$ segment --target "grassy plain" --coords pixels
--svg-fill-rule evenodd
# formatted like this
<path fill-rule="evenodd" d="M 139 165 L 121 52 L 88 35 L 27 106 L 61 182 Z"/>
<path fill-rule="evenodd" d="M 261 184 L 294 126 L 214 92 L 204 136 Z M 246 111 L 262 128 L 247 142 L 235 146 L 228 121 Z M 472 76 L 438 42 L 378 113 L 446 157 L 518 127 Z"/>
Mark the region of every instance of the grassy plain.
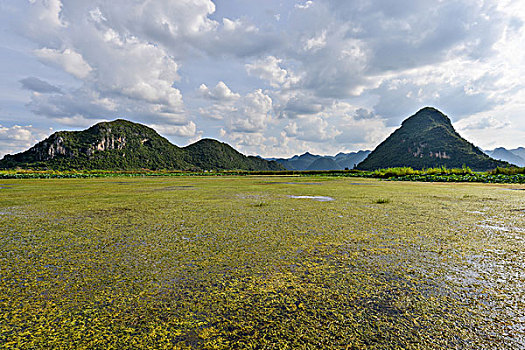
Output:
<path fill-rule="evenodd" d="M 371 179 L 320 177 L 189 177 L 6 180 L 0 184 L 0 349 L 126 349 L 130 348 L 221 349 L 515 349 L 525 343 L 525 193 L 519 185 L 509 185 L 389 182 Z M 289 196 L 330 196 L 333 202 Z"/>

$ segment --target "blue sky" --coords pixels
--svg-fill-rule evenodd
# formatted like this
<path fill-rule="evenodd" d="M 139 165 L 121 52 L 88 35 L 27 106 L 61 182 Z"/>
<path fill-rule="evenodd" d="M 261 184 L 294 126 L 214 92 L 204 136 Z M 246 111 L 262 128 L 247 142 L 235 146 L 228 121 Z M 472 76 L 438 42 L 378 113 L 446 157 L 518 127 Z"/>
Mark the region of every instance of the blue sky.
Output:
<path fill-rule="evenodd" d="M 178 145 L 183 146 L 204 137 L 212 137 L 228 143 L 244 153 L 266 156 L 289 156 L 307 151 L 320 154 L 332 154 L 373 148 L 400 125 L 401 121 L 425 106 L 434 106 L 449 116 L 460 133 L 482 148 L 525 146 L 525 90 L 522 78 L 525 74 L 525 28 L 525 3 L 521 1 L 469 0 L 464 1 L 322 0 L 302 1 L 202 0 L 112 0 L 0 0 L 0 155 L 22 151 L 57 130 L 81 130 L 99 121 L 123 118 L 149 125 Z"/>

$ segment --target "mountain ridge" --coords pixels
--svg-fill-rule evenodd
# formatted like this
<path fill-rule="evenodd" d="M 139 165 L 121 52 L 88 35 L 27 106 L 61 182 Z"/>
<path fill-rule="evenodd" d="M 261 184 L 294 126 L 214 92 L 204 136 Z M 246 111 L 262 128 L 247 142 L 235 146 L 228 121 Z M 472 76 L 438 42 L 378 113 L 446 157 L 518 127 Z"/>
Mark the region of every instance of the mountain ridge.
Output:
<path fill-rule="evenodd" d="M 181 148 L 173 144 L 150 127 L 123 119 L 117 119 L 110 122 L 102 122 L 80 131 L 59 131 L 54 133 L 27 150 L 13 155 L 5 155 L 0 162 L 0 168 L 6 169 L 20 167 L 43 169 L 52 169 L 133 170 L 144 169 L 157 170 L 161 169 L 172 170 L 280 170 L 284 169 L 277 163 L 245 156 L 231 147 L 216 140 L 207 139 L 208 149 L 223 150 L 227 148 L 227 152 L 210 154 L 207 159 L 215 158 L 213 166 L 205 166 L 205 162 L 198 160 L 202 155 L 201 144 L 193 145 Z M 210 148 L 209 144 L 218 144 Z"/>
<path fill-rule="evenodd" d="M 493 150 L 485 150 L 484 152 L 491 157 L 495 159 L 505 161 L 509 163 L 514 164 L 520 167 L 525 167 L 525 148 L 521 147 L 514 149 L 507 149 L 503 147 L 498 147 Z"/>
<path fill-rule="evenodd" d="M 371 152 L 367 150 L 359 150 L 361 151 L 346 153 L 340 152 L 334 156 L 327 156 L 315 155 L 309 152 L 306 152 L 300 155 L 295 155 L 289 158 L 266 158 L 269 160 L 274 160 L 282 165 L 288 170 L 293 170 L 297 171 L 306 170 L 334 170 L 351 169 L 365 158 Z M 314 162 L 319 163 L 311 167 Z"/>

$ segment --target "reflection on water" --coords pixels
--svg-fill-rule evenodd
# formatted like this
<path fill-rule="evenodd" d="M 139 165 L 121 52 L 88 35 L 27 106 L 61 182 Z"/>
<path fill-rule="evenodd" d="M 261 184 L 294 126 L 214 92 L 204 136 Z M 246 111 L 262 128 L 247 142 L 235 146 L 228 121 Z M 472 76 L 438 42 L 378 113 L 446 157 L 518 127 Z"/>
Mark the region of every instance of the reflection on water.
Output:
<path fill-rule="evenodd" d="M 326 196 L 298 196 L 290 195 L 289 198 L 300 199 L 311 199 L 322 202 L 330 201 L 334 201 L 334 198 Z"/>

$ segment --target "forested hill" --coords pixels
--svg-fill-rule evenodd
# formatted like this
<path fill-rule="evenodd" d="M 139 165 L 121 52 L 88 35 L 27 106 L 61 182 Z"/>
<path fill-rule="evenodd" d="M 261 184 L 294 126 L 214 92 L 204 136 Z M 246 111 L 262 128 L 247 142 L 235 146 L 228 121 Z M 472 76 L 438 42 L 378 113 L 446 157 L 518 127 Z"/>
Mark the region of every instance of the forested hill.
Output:
<path fill-rule="evenodd" d="M 279 170 L 285 169 L 276 162 L 268 161 L 259 158 L 244 156 L 229 146 L 216 140 L 206 139 L 184 148 L 180 148 L 158 134 L 155 130 L 144 125 L 121 119 L 110 122 L 102 122 L 82 131 L 59 131 L 25 151 L 14 155 L 6 155 L 0 162 L 0 169 L 18 168 L 51 169 L 63 170 L 68 169 L 129 170 L 147 169 L 186 170 Z"/>
<path fill-rule="evenodd" d="M 435 108 L 427 107 L 422 109 L 412 116 L 403 121 L 402 126 L 394 132 L 360 163 L 357 168 L 363 170 L 371 170 L 394 167 L 411 167 L 415 169 L 421 169 L 435 167 L 459 168 L 467 166 L 474 170 L 487 170 L 511 165 L 506 162 L 495 160 L 484 153 L 477 147 L 460 136 L 453 127 L 449 118 Z"/>

